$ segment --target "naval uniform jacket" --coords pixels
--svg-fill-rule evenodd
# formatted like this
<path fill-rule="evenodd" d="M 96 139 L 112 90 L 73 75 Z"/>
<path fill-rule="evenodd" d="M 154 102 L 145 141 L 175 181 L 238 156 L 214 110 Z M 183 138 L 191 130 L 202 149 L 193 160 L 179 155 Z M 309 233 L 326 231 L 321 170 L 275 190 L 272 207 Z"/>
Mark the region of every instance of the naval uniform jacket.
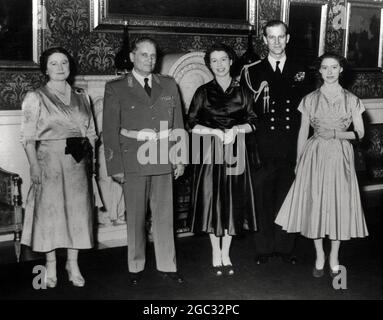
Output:
<path fill-rule="evenodd" d="M 175 129 L 184 128 L 180 97 L 177 85 L 175 81 L 172 77 L 158 74 L 152 74 L 152 80 L 151 97 L 149 97 L 144 89 L 131 73 L 127 73 L 124 77 L 108 82 L 105 87 L 103 118 L 103 133 L 107 171 L 109 176 L 120 173 L 131 174 L 141 176 L 168 174 L 172 172 L 172 166 L 170 162 L 163 164 L 159 164 L 159 142 L 157 142 L 157 151 L 158 155 L 156 164 L 141 164 L 137 159 L 138 148 L 147 142 L 122 136 L 119 129 L 134 130 L 151 129 L 157 132 L 161 130 L 160 125 L 160 121 L 166 121 L 169 129 Z M 170 141 L 166 152 L 171 148 L 172 144 Z M 162 144 L 161 147 L 167 147 L 167 144 Z"/>
<path fill-rule="evenodd" d="M 248 86 L 256 96 L 255 92 L 261 90 L 258 99 L 255 104 L 255 112 L 258 117 L 258 124 L 256 134 L 259 153 L 262 162 L 282 163 L 287 164 L 294 165 L 296 158 L 297 139 L 300 125 L 300 114 L 297 108 L 302 98 L 308 91 L 307 71 L 287 58 L 282 72 L 282 76 L 278 78 L 275 73 L 267 58 L 245 66 L 242 73 L 241 83 Z"/>

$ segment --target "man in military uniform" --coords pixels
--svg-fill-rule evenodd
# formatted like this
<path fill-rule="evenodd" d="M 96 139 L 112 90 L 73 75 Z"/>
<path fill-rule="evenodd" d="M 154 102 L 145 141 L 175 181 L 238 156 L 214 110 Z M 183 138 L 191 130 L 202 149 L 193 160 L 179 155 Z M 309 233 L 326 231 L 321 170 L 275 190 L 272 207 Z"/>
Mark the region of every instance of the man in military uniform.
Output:
<path fill-rule="evenodd" d="M 163 277 L 182 283 L 183 279 L 177 272 L 173 224 L 173 201 L 172 182 L 173 174 L 176 179 L 183 174 L 184 168 L 182 164 L 173 164 L 168 161 L 159 162 L 158 158 L 146 163 L 140 154 L 140 149 L 149 143 L 160 153 L 169 154 L 169 132 L 173 129 L 184 129 L 180 97 L 175 80 L 170 77 L 152 73 L 155 66 L 157 55 L 157 44 L 151 39 L 146 37 L 137 39 L 133 44 L 130 58 L 134 66 L 132 72 L 119 79 L 107 83 L 105 89 L 103 117 L 103 128 L 105 153 L 108 175 L 123 185 L 127 220 L 128 264 L 132 284 L 137 284 L 140 279 L 145 266 L 145 251 L 146 243 L 145 218 L 149 204 L 152 217 L 152 230 L 157 268 Z M 140 135 L 145 135 L 147 140 L 141 142 Z M 170 130 L 162 129 L 164 122 Z"/>
<path fill-rule="evenodd" d="M 254 93 L 256 112 L 259 118 L 259 123 L 256 133 L 256 140 L 262 164 L 261 168 L 256 172 L 254 177 L 256 185 L 255 189 L 258 212 L 258 231 L 255 235 L 256 257 L 256 264 L 266 263 L 271 256 L 281 256 L 285 262 L 296 264 L 296 257 L 292 255 L 296 235 L 287 233 L 273 222 L 294 178 L 294 171 L 296 156 L 297 139 L 300 123 L 300 114 L 297 108 L 302 97 L 307 93 L 307 72 L 288 58 L 285 51 L 289 39 L 288 26 L 280 20 L 274 20 L 267 23 L 263 30 L 263 39 L 268 48 L 268 56 L 264 59 L 245 66 L 242 72 L 241 82 Z"/>

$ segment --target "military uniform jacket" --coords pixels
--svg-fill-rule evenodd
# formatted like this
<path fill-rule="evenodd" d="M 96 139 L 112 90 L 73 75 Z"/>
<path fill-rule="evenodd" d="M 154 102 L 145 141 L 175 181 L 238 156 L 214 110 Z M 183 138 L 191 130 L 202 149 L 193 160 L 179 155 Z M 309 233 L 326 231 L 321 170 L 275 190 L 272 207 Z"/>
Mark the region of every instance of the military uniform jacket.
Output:
<path fill-rule="evenodd" d="M 160 121 L 166 121 L 169 129 L 173 129 L 184 128 L 180 97 L 177 85 L 174 79 L 170 77 L 157 74 L 152 74 L 152 80 L 151 97 L 148 96 L 144 89 L 131 73 L 127 73 L 123 78 L 117 79 L 107 83 L 105 87 L 103 118 L 103 133 L 107 171 L 109 176 L 119 173 L 131 174 L 143 176 L 165 174 L 171 173 L 172 167 L 171 163 L 160 164 L 158 159 L 157 163 L 153 164 L 141 164 L 137 159 L 137 153 L 140 146 L 147 142 L 125 137 L 120 134 L 120 129 L 134 130 L 151 129 L 157 132 L 160 132 Z M 168 148 L 164 150 L 167 154 L 172 144 L 161 144 L 157 142 L 157 151 L 159 156 L 159 146 Z"/>
<path fill-rule="evenodd" d="M 297 108 L 302 98 L 309 90 L 306 70 L 298 66 L 287 58 L 280 78 L 276 76 L 272 67 L 267 58 L 258 62 L 245 66 L 242 74 L 241 83 L 251 88 L 253 92 L 262 89 L 255 104 L 255 112 L 259 118 L 256 134 L 260 157 L 262 162 L 275 161 L 294 163 L 296 158 L 296 152 L 297 140 L 300 124 L 300 114 Z"/>

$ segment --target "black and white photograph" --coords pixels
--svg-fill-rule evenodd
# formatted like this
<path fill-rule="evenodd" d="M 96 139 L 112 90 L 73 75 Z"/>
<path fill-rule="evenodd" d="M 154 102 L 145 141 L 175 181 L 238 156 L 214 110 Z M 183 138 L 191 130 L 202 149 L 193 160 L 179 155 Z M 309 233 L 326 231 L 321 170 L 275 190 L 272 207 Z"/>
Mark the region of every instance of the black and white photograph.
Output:
<path fill-rule="evenodd" d="M 213 317 L 220 315 L 229 319 L 246 319 L 255 302 L 291 300 L 383 300 L 383 68 L 383 0 L 225 0 L 221 1 L 123 0 L 0 0 L 0 301 L 53 300 L 123 300 L 129 303 L 130 315 L 138 319 Z"/>

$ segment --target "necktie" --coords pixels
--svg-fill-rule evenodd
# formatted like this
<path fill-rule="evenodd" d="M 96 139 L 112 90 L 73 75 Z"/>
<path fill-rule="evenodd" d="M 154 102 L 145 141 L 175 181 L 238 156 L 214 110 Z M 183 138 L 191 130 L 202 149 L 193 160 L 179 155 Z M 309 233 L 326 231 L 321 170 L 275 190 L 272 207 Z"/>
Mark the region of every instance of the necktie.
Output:
<path fill-rule="evenodd" d="M 151 96 L 151 89 L 148 83 L 149 79 L 148 78 L 144 78 L 144 82 L 145 82 L 144 88 L 149 97 Z"/>
<path fill-rule="evenodd" d="M 276 64 L 275 75 L 279 77 L 281 76 L 281 71 L 279 67 L 280 61 L 276 61 Z"/>

